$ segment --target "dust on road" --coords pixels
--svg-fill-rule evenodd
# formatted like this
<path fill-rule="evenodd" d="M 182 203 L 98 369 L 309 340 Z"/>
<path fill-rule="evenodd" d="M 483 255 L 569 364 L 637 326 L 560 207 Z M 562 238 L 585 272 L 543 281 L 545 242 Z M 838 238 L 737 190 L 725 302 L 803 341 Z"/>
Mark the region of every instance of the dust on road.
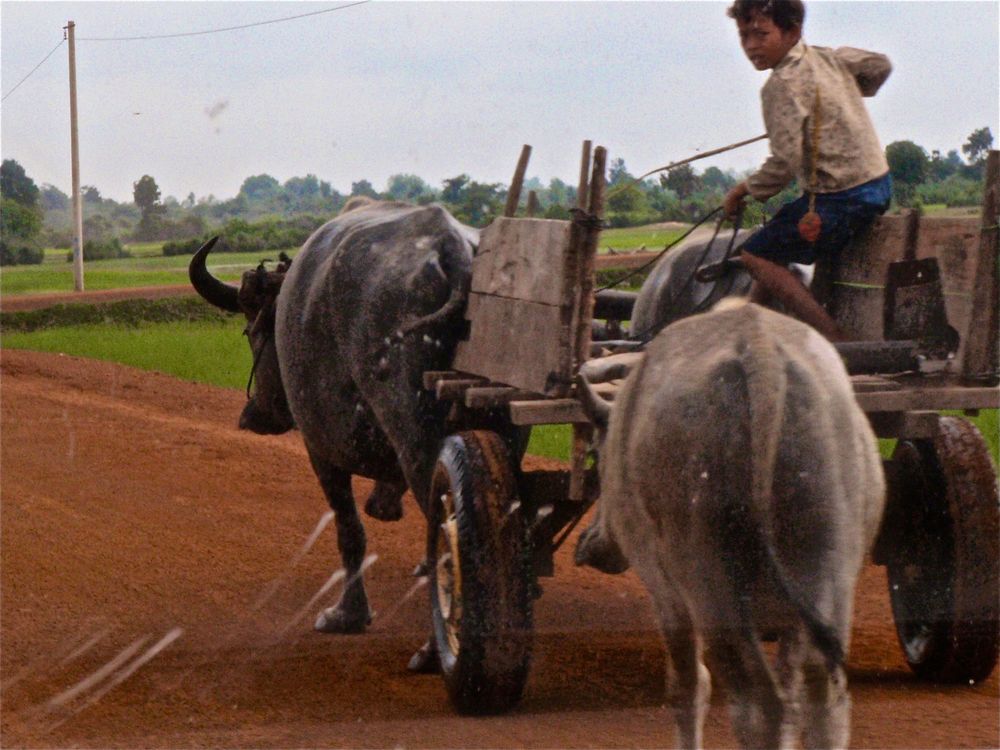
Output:
<path fill-rule="evenodd" d="M 2 414 L 0 619 L 0 747 L 649 747 L 670 746 L 674 732 L 663 702 L 663 652 L 642 586 L 632 574 L 612 578 L 571 565 L 572 538 L 556 558 L 556 577 L 541 580 L 545 595 L 536 603 L 535 655 L 524 699 L 514 713 L 474 720 L 454 715 L 439 677 L 409 674 L 404 664 L 430 630 L 426 590 L 410 575 L 424 548 L 424 524 L 411 497 L 402 523 L 384 524 L 366 518 L 370 554 L 377 556 L 366 577 L 376 620 L 366 635 L 333 637 L 310 630 L 314 611 L 335 601 L 337 589 L 303 610 L 340 564 L 332 526 L 322 529 L 309 549 L 305 545 L 328 510 L 297 434 L 264 438 L 235 429 L 243 394 L 91 360 L 6 350 L 0 356 Z M 881 568 L 869 567 L 861 579 L 848 672 L 854 703 L 852 746 L 887 748 L 997 747 L 1000 743 L 998 676 L 971 687 L 930 686 L 910 676 L 896 642 Z M 716 691 L 705 734 L 708 747 L 732 746 L 721 689 Z M 355 494 L 363 502 L 372 484 L 357 478 Z"/>

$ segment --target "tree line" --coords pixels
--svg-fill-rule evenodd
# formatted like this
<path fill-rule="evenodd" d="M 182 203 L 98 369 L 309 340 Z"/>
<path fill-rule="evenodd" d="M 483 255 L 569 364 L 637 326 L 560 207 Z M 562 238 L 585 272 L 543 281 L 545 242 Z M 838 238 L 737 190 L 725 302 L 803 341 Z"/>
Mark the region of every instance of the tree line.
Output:
<path fill-rule="evenodd" d="M 466 173 L 444 180 L 437 189 L 417 175 L 393 174 L 380 192 L 366 178 L 353 183 L 349 193 L 343 194 L 313 174 L 281 182 L 267 173 L 246 177 L 235 197 L 222 201 L 211 195 L 197 199 L 193 192 L 181 200 L 171 196 L 163 197 L 153 175 L 142 175 L 133 185 L 133 202 L 119 202 L 102 196 L 95 185 L 81 188 L 84 218 L 84 260 L 126 256 L 125 242 L 162 241 L 166 254 L 191 252 L 208 233 L 222 233 L 226 240 L 219 249 L 259 251 L 298 246 L 321 223 L 339 211 L 349 197 L 360 196 L 422 204 L 440 202 L 458 219 L 473 226 L 484 226 L 504 210 L 508 187 L 501 183 L 479 182 Z M 724 195 L 743 176 L 711 166 L 700 173 L 689 164 L 638 182 L 620 157 L 610 162 L 606 222 L 613 227 L 635 226 L 666 221 L 692 222 L 719 206 Z M 973 206 L 981 203 L 986 154 L 993 144 L 993 136 L 988 126 L 974 131 L 960 148 L 946 152 L 928 151 L 911 141 L 898 141 L 888 144 L 886 153 L 894 183 L 896 205 L 904 206 L 928 205 Z M 0 264 L 41 263 L 43 247 L 70 248 L 73 234 L 70 196 L 50 183 L 38 187 L 16 160 L 6 159 L 0 168 L 0 197 L 2 201 L 0 236 Z M 525 182 L 521 202 L 533 190 L 537 200 L 537 217 L 567 220 L 576 201 L 576 187 L 554 177 L 546 183 L 536 176 Z M 793 184 L 765 204 L 751 202 L 744 221 L 747 226 L 757 225 L 800 191 Z"/>

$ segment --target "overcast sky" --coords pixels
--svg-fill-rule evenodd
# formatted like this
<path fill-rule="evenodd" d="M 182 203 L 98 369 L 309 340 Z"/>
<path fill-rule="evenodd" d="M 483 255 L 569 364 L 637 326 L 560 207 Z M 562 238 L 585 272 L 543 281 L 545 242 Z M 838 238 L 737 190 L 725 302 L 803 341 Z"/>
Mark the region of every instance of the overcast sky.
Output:
<path fill-rule="evenodd" d="M 81 181 L 120 201 L 132 200 L 132 184 L 145 173 L 154 176 L 164 195 L 232 198 L 248 175 L 267 173 L 281 180 L 313 173 L 346 194 L 355 180 L 368 179 L 381 190 L 392 173 L 414 173 L 439 189 L 443 180 L 464 172 L 481 181 L 509 183 L 522 143 L 534 146 L 528 175 L 576 182 L 580 144 L 585 138 L 607 147 L 611 158 L 622 157 L 634 174 L 763 132 L 758 93 L 766 78 L 744 58 L 725 2 L 372 2 L 295 20 L 218 33 L 139 41 L 87 41 L 94 38 L 180 34 L 261 22 L 345 5 L 334 2 L 1 2 L 0 11 L 1 155 L 18 160 L 36 182 L 70 190 L 70 134 L 66 43 L 14 92 L 13 87 L 60 42 L 67 19 L 76 21 Z M 1000 63 L 998 2 L 808 2 L 804 38 L 814 45 L 863 47 L 889 54 L 896 70 L 869 108 L 884 143 L 911 139 L 929 151 L 959 149 L 973 130 L 987 126 L 999 137 Z M 741 171 L 754 167 L 767 153 L 761 143 L 698 163 Z"/>

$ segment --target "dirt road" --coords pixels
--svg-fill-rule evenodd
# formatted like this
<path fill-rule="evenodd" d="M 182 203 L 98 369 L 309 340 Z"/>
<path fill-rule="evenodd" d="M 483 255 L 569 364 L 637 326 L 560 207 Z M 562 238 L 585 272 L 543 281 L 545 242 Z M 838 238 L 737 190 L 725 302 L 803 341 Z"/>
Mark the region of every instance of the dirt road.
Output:
<path fill-rule="evenodd" d="M 571 566 L 572 539 L 557 557 L 557 577 L 541 581 L 546 592 L 536 604 L 536 645 L 532 672 L 522 704 L 510 715 L 484 719 L 459 718 L 450 708 L 439 677 L 409 675 L 404 664 L 430 627 L 425 592 L 410 575 L 423 547 L 423 524 L 410 497 L 402 523 L 367 522 L 370 554 L 378 555 L 366 578 L 376 618 L 365 636 L 330 637 L 310 630 L 315 611 L 335 600 L 336 591 L 311 604 L 310 600 L 339 564 L 331 526 L 322 531 L 312 549 L 300 554 L 326 508 L 297 435 L 261 438 L 234 429 L 243 394 L 93 361 L 3 350 L 0 395 L 2 399 L 2 533 L 0 678 L 2 747 L 486 747 L 535 748 L 670 746 L 673 731 L 663 701 L 663 654 L 643 590 L 633 576 L 610 577 Z M 972 687 L 936 687 L 914 680 L 902 661 L 891 624 L 882 569 L 866 569 L 858 595 L 855 633 L 849 660 L 855 747 L 900 748 L 996 747 L 1000 742 L 998 676 Z M 716 691 L 707 729 L 708 747 L 732 746 L 721 689 Z M 354 491 L 363 500 L 372 485 L 357 479 Z"/>

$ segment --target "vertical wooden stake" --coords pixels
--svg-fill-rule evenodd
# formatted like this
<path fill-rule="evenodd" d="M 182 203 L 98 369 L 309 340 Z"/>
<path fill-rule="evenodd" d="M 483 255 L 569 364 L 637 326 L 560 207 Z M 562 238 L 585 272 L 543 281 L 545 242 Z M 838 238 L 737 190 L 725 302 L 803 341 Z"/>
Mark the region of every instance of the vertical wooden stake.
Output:
<path fill-rule="evenodd" d="M 595 259 L 600 232 L 600 225 L 586 227 L 577 246 L 577 262 L 579 294 L 579 307 L 574 318 L 575 326 L 574 337 L 574 371 L 578 368 L 589 355 L 594 300 L 593 296 Z M 574 501 L 582 501 L 584 497 L 584 483 L 587 449 L 593 433 L 591 425 L 574 423 L 569 498 Z M 581 191 L 585 201 L 583 205 L 594 219 L 600 220 L 603 214 L 605 187 L 606 151 L 603 147 L 597 147 L 594 151 L 592 175 L 589 180 L 589 186 Z M 586 185 L 586 179 L 581 177 L 581 186 Z"/>
<path fill-rule="evenodd" d="M 593 434 L 593 427 L 589 424 L 573 423 L 573 436 L 571 460 L 570 486 L 568 492 L 568 500 L 575 502 L 582 502 L 584 498 L 587 451 Z"/>
<path fill-rule="evenodd" d="M 577 317 L 579 312 L 579 288 L 581 252 L 585 241 L 585 232 L 583 227 L 578 221 L 571 221 L 568 244 L 562 276 L 563 284 L 560 323 L 562 334 L 560 338 L 560 361 L 569 370 L 575 372 L 576 360 Z M 588 182 L 591 163 L 591 141 L 586 139 L 583 143 L 576 207 L 581 210 L 586 210 L 589 197 Z M 561 386 L 562 391 L 559 395 L 564 396 L 568 395 L 570 384 L 566 383 Z"/>
<path fill-rule="evenodd" d="M 583 245 L 580 249 L 579 271 L 580 297 L 580 308 L 577 320 L 576 341 L 576 360 L 578 365 L 588 358 L 591 338 L 591 322 L 593 317 L 595 260 L 600 233 L 600 225 L 588 227 Z M 588 211 L 592 218 L 598 222 L 602 220 L 605 190 L 606 150 L 602 147 L 597 147 L 594 152 L 593 170 L 589 188 Z"/>
<path fill-rule="evenodd" d="M 1000 350 L 997 345 L 1000 334 L 1000 322 L 998 318 L 1000 300 L 998 256 L 1000 252 L 1000 227 L 1000 151 L 991 150 L 987 156 L 981 230 L 973 293 L 973 302 L 966 333 L 962 372 L 965 382 L 995 385 L 1000 377 Z"/>
<path fill-rule="evenodd" d="M 529 190 L 526 212 L 527 217 L 534 218 L 539 210 L 539 202 L 536 190 Z"/>
<path fill-rule="evenodd" d="M 584 140 L 582 148 L 581 165 L 577 193 L 577 203 L 576 207 L 586 211 L 589 192 L 588 185 L 591 157 L 591 148 L 592 144 L 590 140 Z"/>
<path fill-rule="evenodd" d="M 530 145 L 525 144 L 522 148 L 522 150 L 508 194 L 504 214 L 505 217 L 511 217 L 515 216 L 519 202 L 525 174 L 532 149 Z"/>

